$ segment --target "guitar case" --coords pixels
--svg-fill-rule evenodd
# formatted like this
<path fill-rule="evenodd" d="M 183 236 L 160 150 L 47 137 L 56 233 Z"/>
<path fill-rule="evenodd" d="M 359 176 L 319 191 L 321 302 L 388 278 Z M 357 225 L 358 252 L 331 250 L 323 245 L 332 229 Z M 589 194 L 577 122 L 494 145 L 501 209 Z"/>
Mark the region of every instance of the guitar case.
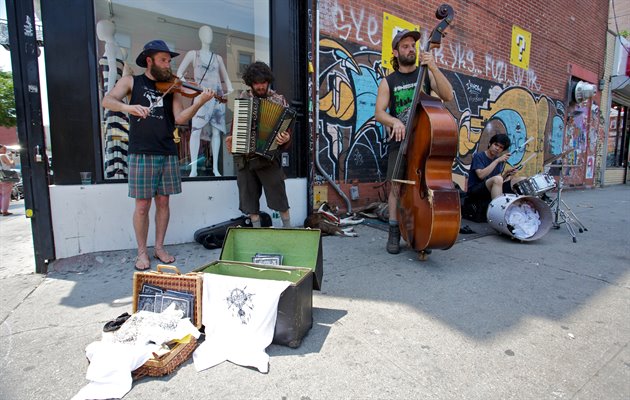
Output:
<path fill-rule="evenodd" d="M 205 247 L 207 249 L 216 249 L 222 247 L 228 228 L 241 226 L 242 227 L 252 227 L 251 219 L 247 216 L 243 215 L 211 226 L 199 229 L 194 234 L 194 240 Z M 261 227 L 268 227 L 272 226 L 272 217 L 267 213 L 261 211 L 260 216 Z"/>

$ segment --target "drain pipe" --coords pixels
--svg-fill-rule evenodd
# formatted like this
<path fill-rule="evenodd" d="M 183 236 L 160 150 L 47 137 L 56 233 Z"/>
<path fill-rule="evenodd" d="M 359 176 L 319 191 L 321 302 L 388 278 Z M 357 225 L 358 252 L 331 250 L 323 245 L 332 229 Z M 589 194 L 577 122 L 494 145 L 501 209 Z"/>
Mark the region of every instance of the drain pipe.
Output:
<path fill-rule="evenodd" d="M 316 27 L 316 39 L 315 43 L 316 47 L 315 55 L 316 65 L 315 64 L 316 72 L 316 88 L 315 115 L 317 127 L 317 133 L 315 139 L 315 163 L 318 171 L 341 197 L 345 201 L 348 215 L 352 212 L 352 207 L 350 201 L 346 195 L 333 179 L 332 177 L 327 174 L 321 165 L 319 159 L 319 115 L 319 86 L 319 44 L 320 40 L 319 29 L 319 6 L 316 13 L 317 17 Z"/>
<path fill-rule="evenodd" d="M 350 201 L 346 195 L 340 187 L 336 183 L 324 170 L 321 166 L 319 159 L 319 141 L 316 136 L 315 145 L 315 163 L 320 174 L 324 176 L 324 177 L 328 182 L 343 199 L 345 201 L 347 209 L 347 214 L 352 214 L 352 207 Z M 317 115 L 318 115 L 319 109 L 318 105 L 316 108 Z"/>

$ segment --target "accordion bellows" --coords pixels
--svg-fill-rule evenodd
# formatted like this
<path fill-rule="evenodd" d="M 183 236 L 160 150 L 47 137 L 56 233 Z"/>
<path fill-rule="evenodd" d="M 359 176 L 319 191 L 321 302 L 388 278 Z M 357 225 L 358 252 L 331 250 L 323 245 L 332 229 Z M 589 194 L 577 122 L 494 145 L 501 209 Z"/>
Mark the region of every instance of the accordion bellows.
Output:
<path fill-rule="evenodd" d="M 296 111 L 266 99 L 253 98 L 235 99 L 234 108 L 232 149 L 232 154 L 260 155 L 270 159 L 273 158 L 273 151 L 277 149 L 276 135 L 290 128 L 296 116 Z"/>

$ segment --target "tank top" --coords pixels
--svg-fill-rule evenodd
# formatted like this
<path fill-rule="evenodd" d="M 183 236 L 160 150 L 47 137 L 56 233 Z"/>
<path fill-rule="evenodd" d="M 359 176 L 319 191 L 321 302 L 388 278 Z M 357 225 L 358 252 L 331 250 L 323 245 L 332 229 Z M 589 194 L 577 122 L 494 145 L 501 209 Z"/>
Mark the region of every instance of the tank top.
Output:
<path fill-rule="evenodd" d="M 412 104 L 415 92 L 419 72 L 421 68 L 417 68 L 409 73 L 404 73 L 397 71 L 390 74 L 385 78 L 388 84 L 390 97 L 389 106 L 389 114 L 398 119 L 406 126 L 408 121 L 410 108 Z M 389 150 L 396 149 L 400 146 L 400 142 L 390 142 Z M 427 86 L 425 80 L 425 88 Z"/>
<path fill-rule="evenodd" d="M 150 108 L 153 103 L 153 107 L 148 117 L 143 119 L 130 115 L 129 153 L 135 154 L 178 155 L 177 147 L 174 141 L 173 133 L 175 126 L 173 111 L 173 95 L 169 93 L 161 99 L 162 93 L 156 90 L 154 81 L 143 74 L 132 77 L 134 80 L 130 104 L 139 104 Z"/>

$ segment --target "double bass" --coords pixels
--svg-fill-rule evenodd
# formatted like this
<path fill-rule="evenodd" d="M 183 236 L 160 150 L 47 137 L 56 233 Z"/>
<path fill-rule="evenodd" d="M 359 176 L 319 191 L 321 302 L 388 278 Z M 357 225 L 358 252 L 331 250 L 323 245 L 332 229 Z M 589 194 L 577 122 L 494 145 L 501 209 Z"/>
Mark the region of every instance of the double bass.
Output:
<path fill-rule="evenodd" d="M 403 157 L 407 159 L 403 180 L 392 180 L 400 184 L 397 212 L 402 237 L 414 250 L 418 251 L 420 260 L 425 260 L 431 249 L 449 249 L 455 242 L 459 232 L 461 215 L 459 192 L 455 189 L 452 179 L 452 165 L 457 152 L 458 128 L 455 119 L 444 106 L 441 100 L 422 91 L 428 72 L 427 66 L 420 66 L 414 97 L 409 113 L 405 136 L 401 144 L 393 176 L 401 176 Z M 436 10 L 436 18 L 441 20 L 431 34 L 424 51 L 428 52 L 432 49 L 440 46 L 444 31 L 452 21 L 454 12 L 451 6 L 444 4 Z"/>

